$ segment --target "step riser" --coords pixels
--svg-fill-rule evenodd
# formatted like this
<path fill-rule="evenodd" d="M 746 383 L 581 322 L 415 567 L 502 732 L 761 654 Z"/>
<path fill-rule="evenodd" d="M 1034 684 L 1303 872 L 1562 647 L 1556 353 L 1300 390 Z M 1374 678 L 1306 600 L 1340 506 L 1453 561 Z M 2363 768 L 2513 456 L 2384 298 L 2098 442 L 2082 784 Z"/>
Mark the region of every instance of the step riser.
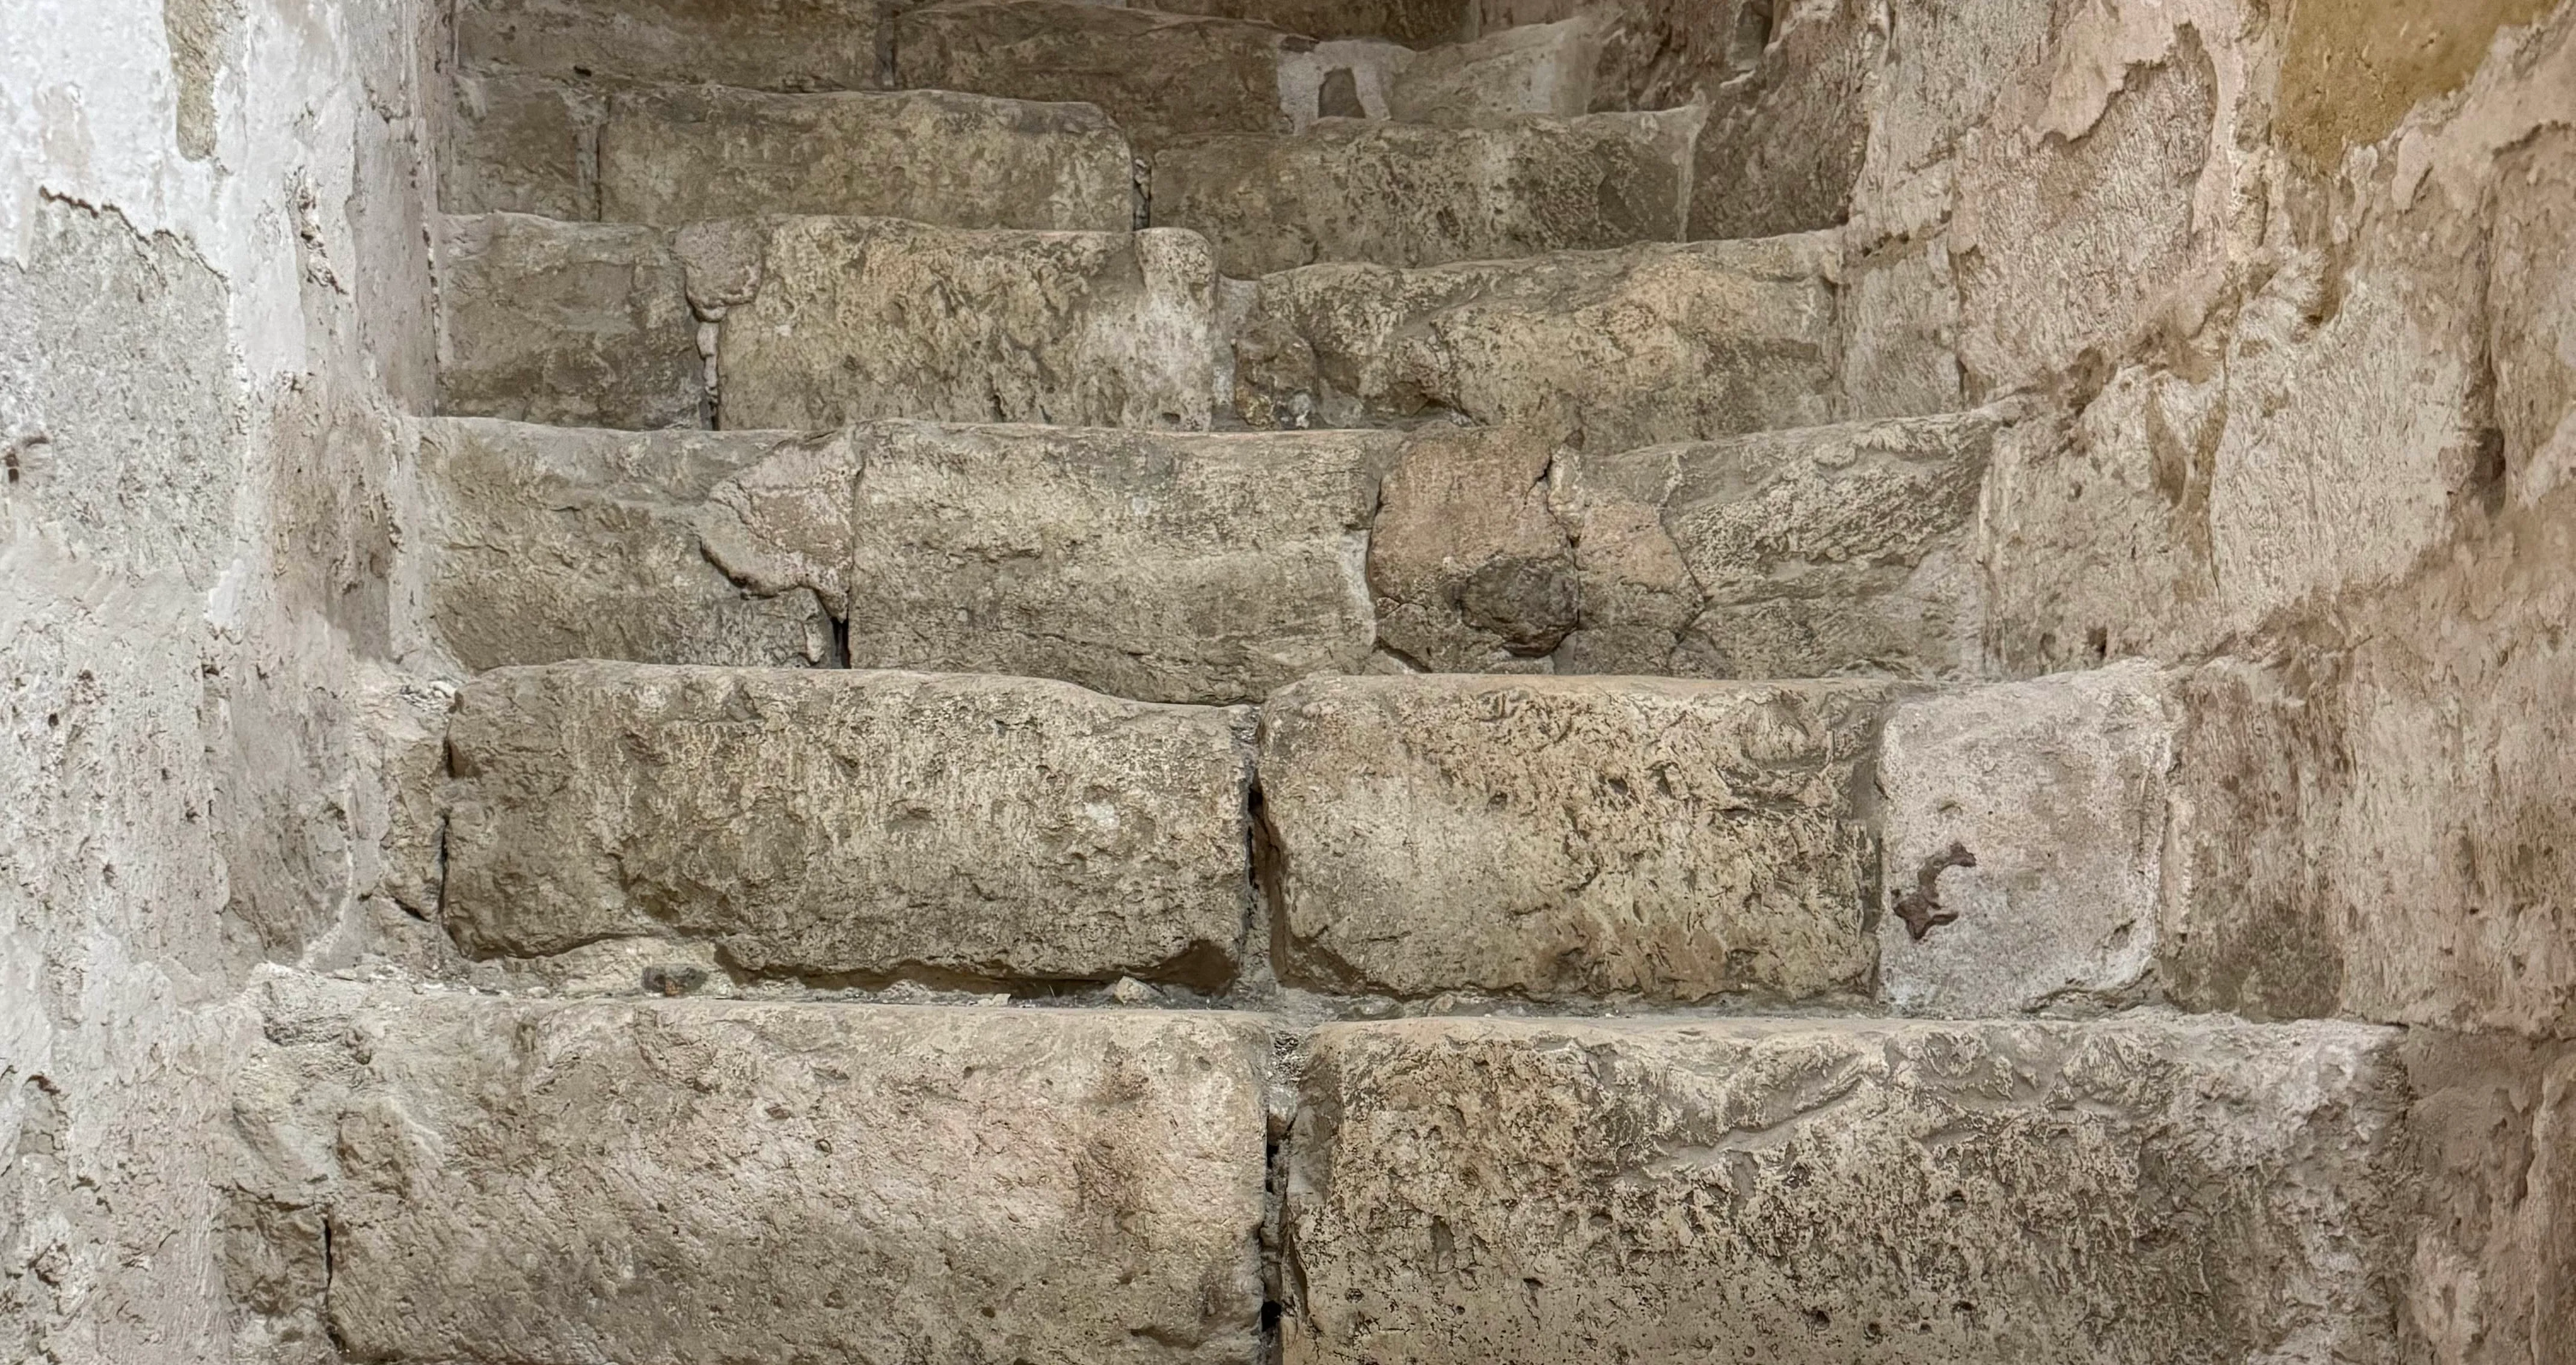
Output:
<path fill-rule="evenodd" d="M 755 89 L 790 91 L 875 89 L 885 85 L 881 45 L 890 38 L 880 0 L 765 0 L 755 5 L 711 4 L 703 0 L 461 0 L 456 6 L 456 47 L 463 70 L 476 74 L 503 68 L 565 80 L 612 80 L 680 84 L 709 83 Z"/>

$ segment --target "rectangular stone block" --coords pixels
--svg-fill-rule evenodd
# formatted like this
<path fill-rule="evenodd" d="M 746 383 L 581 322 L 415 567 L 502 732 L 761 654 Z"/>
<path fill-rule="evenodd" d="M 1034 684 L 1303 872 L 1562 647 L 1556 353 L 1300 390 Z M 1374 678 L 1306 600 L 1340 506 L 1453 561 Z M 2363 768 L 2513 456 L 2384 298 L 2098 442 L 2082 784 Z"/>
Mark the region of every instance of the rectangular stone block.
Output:
<path fill-rule="evenodd" d="M 745 590 L 709 560 L 698 529 L 709 497 L 740 471 L 816 441 L 777 433 L 623 432 L 527 425 L 480 419 L 429 419 L 420 426 L 418 465 L 426 491 L 423 522 L 404 537 L 402 579 L 418 593 L 424 624 L 435 645 L 468 671 L 591 657 L 653 663 L 798 666 L 831 662 L 834 626 L 814 592 L 795 586 L 770 594 Z"/>
<path fill-rule="evenodd" d="M 890 217 L 949 227 L 1124 232 L 1136 226 L 1132 158 L 1125 137 L 1094 108 L 943 92 L 772 94 L 715 87 L 681 87 L 613 94 L 598 139 L 599 215 L 607 220 L 667 224 L 768 213 Z"/>
<path fill-rule="evenodd" d="M 2000 1361 L 2338 1361 L 2390 1365 L 2399 1358 L 2397 1292 L 2411 1248 L 2401 1031 L 2331 1023 L 2265 1026 L 2201 1019 L 1956 1024 L 1873 1020 L 1614 1021 L 1421 1019 L 1320 1029 L 1289 1148 L 1288 1219 L 1296 1302 L 1282 1321 L 1286 1361 L 1505 1365 L 1617 1360 L 1653 1365 L 1756 1359 L 1786 1365 L 1988 1365 Z"/>
<path fill-rule="evenodd" d="M 1468 5 L 1459 0 L 1153 0 L 1135 7 L 1257 21 L 1314 39 L 1380 38 L 1417 46 L 1449 42 L 1462 36 L 1468 24 Z"/>
<path fill-rule="evenodd" d="M 1867 822 L 1869 770 L 1884 688 L 1860 683 L 1715 684 L 1669 680 L 1428 675 L 1314 680 L 1275 694 L 1263 715 L 1260 768 L 1275 906 L 1285 919 L 1292 979 L 1332 988 L 1414 996 L 1463 989 L 1544 998 L 1617 994 L 1686 1002 L 1738 991 L 1793 998 L 1867 991 L 1876 954 L 1868 922 L 1877 879 L 1876 842 Z"/>
<path fill-rule="evenodd" d="M 1411 56 L 1388 82 L 1386 116 L 1402 122 L 1461 126 L 1515 114 L 1580 115 L 1594 110 L 1595 73 L 1601 55 L 1604 25 L 1592 18 L 1575 18 L 1552 23 L 1505 28 L 1475 41 L 1434 47 Z"/>
<path fill-rule="evenodd" d="M 606 115 L 606 100 L 600 93 L 550 78 L 506 71 L 457 74 L 452 87 L 452 115 L 440 144 L 439 207 L 450 214 L 521 213 L 568 221 L 596 220 L 600 216 L 596 167 L 599 128 Z"/>
<path fill-rule="evenodd" d="M 1834 418 L 1835 270 L 1840 251 L 1830 233 L 1751 241 L 1656 245 L 1409 270 L 1354 263 L 1315 265 L 1261 278 L 1234 340 L 1234 402 L 1243 420 L 1256 427 L 1377 425 L 1451 414 L 1486 425 L 1531 424 L 1586 448 L 1624 448 L 1823 423 Z"/>
<path fill-rule="evenodd" d="M 870 0 L 458 0 L 455 17 L 457 53 L 465 69 L 478 72 L 501 66 L 563 79 L 722 85 L 767 90 L 833 90 L 882 88 L 879 48 L 885 6 Z"/>
<path fill-rule="evenodd" d="M 940 0 L 903 11 L 894 21 L 897 83 L 904 88 L 953 90 L 1034 100 L 1085 102 L 1096 105 L 1142 149 L 1183 136 L 1289 131 L 1280 84 L 1282 54 L 1311 45 L 1269 24 L 1067 0 Z"/>
<path fill-rule="evenodd" d="M 721 425 L 734 428 L 812 428 L 885 418 L 1204 430 L 1211 424 L 1217 377 L 1213 332 L 1215 272 L 1204 241 L 1185 232 L 1055 233 L 950 230 L 894 220 L 807 217 L 725 225 L 748 236 L 740 250 L 753 282 L 746 293 L 698 292 L 725 309 L 716 347 Z"/>
<path fill-rule="evenodd" d="M 1682 239 L 1699 110 L 1680 110 L 1661 114 L 1604 114 L 1568 119 L 1521 117 L 1466 129 L 1330 118 L 1295 136 L 1231 135 L 1175 142 L 1153 155 L 1150 200 L 1155 224 L 1193 229 L 1209 238 L 1221 272 L 1244 278 L 1326 261 L 1364 261 L 1405 268 Z"/>
<path fill-rule="evenodd" d="M 920 970 L 1004 980 L 1104 980 L 1126 975 L 1218 985 L 1236 962 L 1249 902 L 1246 814 L 1252 718 L 1248 711 L 1144 705 L 1040 679 L 832 670 L 735 670 L 586 662 L 484 673 L 465 686 L 449 737 L 454 777 L 445 912 L 452 934 L 476 954 L 545 955 L 611 936 L 675 936 L 714 942 L 730 965 L 749 972 L 890 977 Z"/>
<path fill-rule="evenodd" d="M 1358 672 L 1373 648 L 1373 619 L 1362 566 L 1379 473 L 1399 439 L 1391 433 L 1178 434 L 888 423 L 854 433 L 865 471 L 858 485 L 847 619 L 851 661 L 858 667 L 917 667 L 1058 677 L 1114 694 L 1158 701 L 1257 702 L 1275 688 L 1312 673 Z"/>
<path fill-rule="evenodd" d="M 719 1360 L 1088 1360 L 1179 1364 L 1253 1359 L 1263 1298 L 1257 1238 L 1264 1214 L 1266 1029 L 1259 1017 L 1205 1013 L 901 1007 L 700 1001 L 577 1002 L 381 991 L 352 1023 L 358 1078 L 324 1150 L 338 1152 L 339 1189 L 330 1206 L 329 1320 L 352 1357 L 390 1362 L 617 1361 L 624 1365 L 692 1365 Z"/>
<path fill-rule="evenodd" d="M 642 226 L 562 222 L 516 213 L 449 219 L 440 241 L 438 278 L 441 321 L 438 410 L 445 415 L 492 417 L 557 425 L 638 429 L 705 425 L 705 376 L 681 263 L 662 232 Z"/>

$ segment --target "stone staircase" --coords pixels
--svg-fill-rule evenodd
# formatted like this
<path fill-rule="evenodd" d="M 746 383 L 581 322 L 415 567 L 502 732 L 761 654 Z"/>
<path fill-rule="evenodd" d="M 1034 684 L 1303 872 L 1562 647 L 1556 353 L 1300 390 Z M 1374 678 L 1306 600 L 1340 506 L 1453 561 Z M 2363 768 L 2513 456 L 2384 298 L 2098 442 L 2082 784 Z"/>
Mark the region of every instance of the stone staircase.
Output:
<path fill-rule="evenodd" d="M 272 986 L 266 1068 L 280 1131 L 330 1132 L 329 1329 L 346 1359 L 436 1365 L 743 1362 L 2377 1361 L 2390 1356 L 2408 1209 L 2401 1033 L 2328 1021 L 2261 1024 L 2130 1007 L 2154 945 L 2165 726 L 2151 669 L 1980 683 L 1979 485 L 2017 410 L 1882 412 L 1842 390 L 1838 234 L 1686 243 L 1698 110 L 1593 110 L 1586 20 L 1465 37 L 1430 0 L 1173 0 L 1169 8 L 1040 1 L 465 0 L 442 237 L 442 412 L 418 433 L 434 517 L 407 538 L 403 573 L 429 653 L 461 680 L 422 817 L 430 916 L 473 963 L 465 985 L 296 979 Z"/>

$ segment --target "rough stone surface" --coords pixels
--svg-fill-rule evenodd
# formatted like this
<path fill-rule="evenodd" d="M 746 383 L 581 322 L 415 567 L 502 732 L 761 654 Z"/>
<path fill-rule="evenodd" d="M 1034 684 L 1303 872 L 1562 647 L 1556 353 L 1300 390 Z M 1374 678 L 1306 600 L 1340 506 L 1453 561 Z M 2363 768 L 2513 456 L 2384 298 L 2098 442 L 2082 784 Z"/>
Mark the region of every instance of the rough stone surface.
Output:
<path fill-rule="evenodd" d="M 1368 582 L 1377 599 L 1380 644 L 1430 672 L 1524 671 L 1556 648 L 1576 622 L 1578 603 L 1571 538 L 1548 510 L 1546 482 L 1554 448 L 1525 428 L 1453 428 L 1435 423 L 1412 434 L 1385 485 L 1369 543 Z"/>
<path fill-rule="evenodd" d="M 896 19 L 896 68 L 900 86 L 1095 104 L 1141 148 L 1157 147 L 1178 136 L 1289 131 L 1279 83 L 1282 56 L 1302 42 L 1268 24 L 1062 0 L 941 0 L 904 11 Z"/>
<path fill-rule="evenodd" d="M 866 471 L 858 487 L 847 621 L 852 664 L 862 667 L 924 667 L 1062 678 L 1118 695 L 1161 701 L 1256 702 L 1275 688 L 1308 674 L 1358 672 L 1375 638 L 1361 563 L 1379 475 L 1398 438 L 1378 433 L 1188 435 L 888 424 L 855 433 Z"/>
<path fill-rule="evenodd" d="M 744 591 L 708 560 L 697 529 L 707 501 L 732 474 L 806 443 L 777 433 L 624 433 L 544 427 L 477 419 L 432 419 L 420 428 L 419 469 L 430 494 L 424 522 L 406 536 L 407 569 L 431 641 L 458 665 L 473 670 L 592 657 L 675 664 L 798 666 L 830 662 L 833 626 L 813 592 L 794 587 L 766 596 Z"/>
<path fill-rule="evenodd" d="M 1256 1238 L 1263 1216 L 1265 1029 L 1257 1016 L 678 1001 L 555 1002 L 381 990 L 342 1027 L 358 1060 L 337 1120 L 338 1189 L 331 1201 L 331 1325 L 353 1356 L 387 1360 L 602 1360 L 667 1365 L 713 1359 L 1077 1359 L 1127 1363 L 1243 1361 L 1254 1351 L 1261 1296 Z"/>
<path fill-rule="evenodd" d="M 2157 947 L 2177 731 L 2157 668 L 2136 660 L 2104 669 L 1909 700 L 1891 710 L 1880 751 L 1878 782 L 1884 797 L 1885 914 L 1880 918 L 1882 994 L 1899 1011 L 1960 1017 L 2006 1015 L 2052 1005 L 2119 1004 L 2148 985 Z"/>
<path fill-rule="evenodd" d="M 681 265 L 662 232 L 641 226 L 559 222 L 515 213 L 450 219 L 439 250 L 440 320 L 439 411 L 447 415 L 492 417 L 560 425 L 638 429 L 704 425 L 705 378 Z"/>
<path fill-rule="evenodd" d="M 2397 1031 L 2334 1023 L 2265 1028 L 2218 1021 L 2146 1019 L 2092 1024 L 1709 1020 L 1660 1023 L 1430 1019 L 1321 1029 L 1290 1151 L 1289 1236 L 1300 1300 L 1283 1324 L 1289 1362 L 1894 1361 L 1976 1365 L 2000 1359 L 2396 1361 L 2397 1284 L 2408 1257 L 2404 1074 Z"/>
<path fill-rule="evenodd" d="M 1553 466 L 1551 504 L 1572 535 L 1581 620 L 1556 656 L 1559 671 L 1757 678 L 1879 672 L 1920 677 L 1975 675 L 1981 666 L 1984 592 L 1977 536 L 1980 490 L 1996 433 L 2008 413 L 1988 411 L 1758 433 L 1714 442 L 1564 453 Z"/>
<path fill-rule="evenodd" d="M 667 224 L 756 213 L 880 216 L 960 228 L 1125 231 L 1136 225 L 1131 157 L 1125 138 L 1095 109 L 931 91 L 779 95 L 704 87 L 612 94 L 597 143 L 602 219 Z"/>
<path fill-rule="evenodd" d="M 1245 278 L 1323 261 L 1363 261 L 1404 268 L 1681 239 L 1689 190 L 1690 147 L 1701 115 L 1687 109 L 1664 114 L 1604 114 L 1571 119 L 1519 118 L 1464 129 L 1329 118 L 1292 137 L 1235 135 L 1187 140 L 1166 146 L 1152 157 L 1150 210 L 1155 224 L 1194 229 L 1208 236 L 1223 273 Z"/>
<path fill-rule="evenodd" d="M 1653 246 L 1405 270 L 1366 264 L 1322 264 L 1262 278 L 1235 341 L 1235 403 L 1244 420 L 1259 427 L 1374 425 L 1451 413 L 1486 426 L 1530 423 L 1580 440 L 1588 448 L 1621 448 L 1823 422 L 1832 416 L 1835 242 L 1818 235 L 1756 241 Z"/>
<path fill-rule="evenodd" d="M 1224 978 L 1236 957 L 1250 893 L 1245 833 L 1250 713 L 1149 706 L 1042 680 L 906 673 L 682 668 L 587 662 L 482 674 L 466 686 L 449 736 L 454 776 L 445 913 L 459 939 L 479 953 L 545 954 L 609 936 L 651 934 L 712 939 L 745 971 L 884 976 L 920 969 L 1004 979 Z"/>
<path fill-rule="evenodd" d="M 1290 943 L 1290 976 L 1336 987 L 1415 996 L 1462 988 L 1543 998 L 1612 993 L 1681 1001 L 1740 991 L 1795 998 L 1866 989 L 1876 953 L 1867 922 L 1876 893 L 1876 843 L 1866 823 L 1868 771 L 1884 689 L 1860 683 L 1715 684 L 1675 681 L 1428 676 L 1313 680 L 1276 695 L 1264 712 L 1260 765 L 1265 823 L 1277 855 L 1269 875 Z"/>
<path fill-rule="evenodd" d="M 1468 19 L 1468 7 L 1459 0 L 1152 0 L 1136 8 L 1169 10 L 1176 13 L 1212 15 L 1263 22 L 1315 39 L 1381 38 L 1418 46 L 1449 42 L 1461 36 Z"/>
<path fill-rule="evenodd" d="M 459 74 L 454 81 L 452 110 L 440 157 L 439 206 L 451 214 L 523 213 L 570 221 L 599 218 L 597 173 L 598 133 L 606 111 L 606 99 L 567 82 L 507 70 Z"/>
<path fill-rule="evenodd" d="M 786 218 L 756 225 L 757 285 L 748 301 L 728 306 L 716 346 L 721 424 L 732 428 L 805 428 L 884 418 L 1204 430 L 1210 423 L 1216 383 L 1213 340 L 1215 273 L 1204 241 L 1185 232 L 1091 233 L 970 232 L 881 219 Z"/>
<path fill-rule="evenodd" d="M 1594 110 L 1594 78 L 1601 48 L 1601 26 L 1588 18 L 1508 28 L 1475 41 L 1431 48 L 1406 61 L 1388 84 L 1386 116 L 1403 122 L 1460 125 L 1517 114 L 1578 115 Z"/>
<path fill-rule="evenodd" d="M 879 49 L 884 7 L 870 0 L 458 0 L 454 34 L 459 57 L 470 70 L 502 65 L 559 78 L 612 78 L 641 82 L 700 83 L 782 91 L 868 89 L 882 86 Z"/>

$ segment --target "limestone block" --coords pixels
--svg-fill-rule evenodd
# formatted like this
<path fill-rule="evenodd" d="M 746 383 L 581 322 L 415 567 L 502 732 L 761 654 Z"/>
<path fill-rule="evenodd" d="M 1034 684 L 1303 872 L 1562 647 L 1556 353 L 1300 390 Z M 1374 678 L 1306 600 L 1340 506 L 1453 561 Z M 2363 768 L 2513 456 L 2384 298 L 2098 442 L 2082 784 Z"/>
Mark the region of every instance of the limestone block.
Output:
<path fill-rule="evenodd" d="M 439 248 L 440 319 L 439 412 L 562 425 L 638 429 L 704 425 L 705 377 L 680 261 L 661 232 L 637 226 L 563 222 L 515 213 L 450 219 Z"/>
<path fill-rule="evenodd" d="M 606 112 L 606 100 L 563 81 L 506 71 L 458 74 L 453 83 L 453 114 L 441 144 L 439 207 L 453 214 L 522 213 L 569 221 L 598 219 L 597 136 Z"/>
<path fill-rule="evenodd" d="M 1308 674 L 1359 671 L 1375 637 L 1362 560 L 1379 474 L 1400 439 L 1389 433 L 1183 435 L 1035 427 L 949 427 L 896 422 L 859 430 L 866 474 L 859 484 L 848 618 L 851 661 L 858 667 L 929 667 L 1061 678 L 1118 695 L 1159 701 L 1252 702 Z"/>
<path fill-rule="evenodd" d="M 1868 671 L 1929 678 L 1974 673 L 1979 668 L 1985 597 L 1975 541 L 1983 474 L 2008 408 L 1962 414 L 1765 432 L 1711 442 L 1561 453 L 1553 466 L 1551 501 L 1576 539 L 1583 621 L 1558 656 L 1559 671 L 1758 678 Z"/>
<path fill-rule="evenodd" d="M 670 224 L 759 213 L 883 216 L 952 227 L 1125 232 L 1135 225 L 1132 159 L 1126 140 L 1095 108 L 939 92 L 770 94 L 713 87 L 655 89 L 612 95 L 598 143 L 601 216 L 609 220 Z"/>
<path fill-rule="evenodd" d="M 900 87 L 963 91 L 1033 100 L 1086 102 L 1096 105 L 1141 148 L 1156 147 L 1178 136 L 1288 131 L 1279 84 L 1282 55 L 1305 42 L 1267 24 L 1065 0 L 939 0 L 905 11 L 896 18 L 896 68 Z"/>
<path fill-rule="evenodd" d="M 1389 82 L 1387 116 L 1402 122 L 1459 126 L 1516 114 L 1581 115 L 1594 109 L 1594 75 L 1600 59 L 1602 28 L 1594 18 L 1508 28 L 1478 40 L 1432 48 L 1408 60 Z"/>
<path fill-rule="evenodd" d="M 1527 117 L 1463 129 L 1330 118 L 1295 136 L 1234 135 L 1188 140 L 1164 147 L 1152 159 L 1150 203 L 1156 224 L 1194 229 L 1208 236 L 1224 274 L 1249 277 L 1324 261 L 1365 261 L 1404 268 L 1681 239 L 1685 225 L 1691 150 L 1701 113 L 1683 109 L 1663 114 L 1604 114 L 1568 119 Z"/>
<path fill-rule="evenodd" d="M 457 53 L 466 70 L 480 71 L 499 65 L 554 77 L 689 84 L 708 83 L 767 91 L 867 89 L 882 87 L 879 53 L 884 7 L 875 0 L 618 0 L 458 0 L 455 17 Z"/>
<path fill-rule="evenodd" d="M 2103 669 L 1912 699 L 1891 710 L 1881 748 L 1879 782 L 1884 798 L 1885 915 L 1881 919 L 1881 989 L 1900 1011 L 1951 1016 L 2004 1015 L 2083 997 L 2114 1003 L 2142 988 L 2155 962 L 2176 736 L 2161 673 L 2150 663 L 2130 661 Z"/>
<path fill-rule="evenodd" d="M 526 425 L 481 419 L 431 419 L 421 425 L 417 464 L 428 495 L 421 525 L 405 538 L 406 576 L 417 585 L 427 632 L 435 645 L 469 671 L 590 657 L 656 663 L 800 666 L 829 660 L 833 626 L 813 592 L 795 586 L 767 596 L 744 590 L 707 559 L 696 527 L 707 499 L 736 472 L 812 442 L 776 433 L 621 432 Z"/>
<path fill-rule="evenodd" d="M 1826 422 L 1833 416 L 1834 271 L 1839 251 L 1828 233 L 1757 241 L 1657 245 L 1408 270 L 1354 263 L 1316 265 L 1261 278 L 1235 340 L 1235 402 L 1244 420 L 1257 427 L 1374 425 L 1447 413 L 1484 425 L 1531 423 L 1597 448 L 1622 448 Z"/>
<path fill-rule="evenodd" d="M 2332 1022 L 2270 1027 L 2201 1019 L 1986 1023 L 1702 1019 L 1683 1022 L 1426 1019 L 1320 1029 L 1290 1149 L 1289 1218 L 1301 1299 L 1283 1323 L 1287 1362 L 1668 1363 L 1755 1359 L 1798 1365 L 1886 1362 L 2345 1360 L 2385 1365 L 2398 1358 L 2394 1289 L 2409 1251 L 2401 1032 Z"/>
<path fill-rule="evenodd" d="M 1224 978 L 1235 957 L 1249 897 L 1245 833 L 1250 713 L 1147 705 L 1036 679 L 823 670 L 723 670 L 587 662 L 485 673 L 467 685 L 449 739 L 458 789 L 451 818 L 446 909 L 453 933 L 478 954 L 543 955 L 616 934 L 714 939 L 734 966 L 753 971 L 884 976 L 919 968 L 1005 979 Z"/>
<path fill-rule="evenodd" d="M 1467 22 L 1467 6 L 1459 0 L 1151 0 L 1136 7 L 1188 14 L 1211 15 L 1262 22 L 1314 39 L 1381 38 L 1418 46 L 1448 42 L 1462 35 Z"/>
<path fill-rule="evenodd" d="M 1185 232 L 1055 233 L 951 230 L 892 219 L 804 218 L 765 219 L 756 226 L 757 283 L 747 302 L 727 306 L 717 343 L 721 425 L 736 428 L 810 428 L 885 418 L 1204 430 L 1210 423 L 1216 384 L 1213 332 L 1215 272 L 1204 241 Z"/>
<path fill-rule="evenodd" d="M 1253 1357 L 1262 1300 L 1256 1235 L 1263 1217 L 1265 1028 L 1259 1018 L 1199 1013 L 894 1007 L 705 1001 L 569 1002 L 384 991 L 353 1024 L 364 1065 L 337 1123 L 341 1188 L 331 1207 L 331 1321 L 350 1355 L 388 1361 L 596 1361 L 672 1365 L 723 1359 L 1237 1361 Z"/>
<path fill-rule="evenodd" d="M 1573 544 L 1547 507 L 1546 474 L 1555 452 L 1551 443 L 1522 428 L 1454 428 L 1434 423 L 1409 436 L 1401 460 L 1386 480 L 1369 544 L 1368 581 L 1377 601 L 1380 644 L 1427 670 L 1442 672 L 1500 671 L 1549 654 L 1575 624 L 1577 607 Z"/>
<path fill-rule="evenodd" d="M 1876 844 L 1866 822 L 1867 769 L 1885 689 L 1858 683 L 1713 684 L 1661 679 L 1571 679 L 1428 675 L 1312 680 L 1275 695 L 1264 713 L 1260 765 L 1266 823 L 1277 852 L 1274 902 L 1284 914 L 1297 979 L 1406 996 L 1465 988 L 1546 998 L 1613 993 L 1690 1001 L 1735 991 L 1794 998 L 1867 989 L 1876 949 L 1865 924 L 1876 881 Z"/>

